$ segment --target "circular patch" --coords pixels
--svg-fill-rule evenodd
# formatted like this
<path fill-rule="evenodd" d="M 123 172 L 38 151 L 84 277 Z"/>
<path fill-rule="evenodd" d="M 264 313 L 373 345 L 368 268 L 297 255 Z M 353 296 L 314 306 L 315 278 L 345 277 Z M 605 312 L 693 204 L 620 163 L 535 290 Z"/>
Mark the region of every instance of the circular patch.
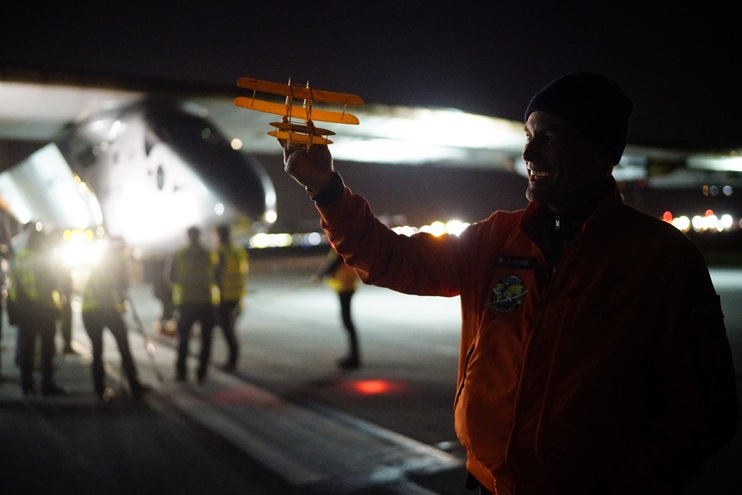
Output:
<path fill-rule="evenodd" d="M 519 277 L 514 275 L 510 275 L 498 281 L 493 288 L 492 291 L 489 305 L 491 309 L 497 312 L 504 313 L 512 312 L 522 305 L 524 297 L 527 292 L 523 280 Z"/>

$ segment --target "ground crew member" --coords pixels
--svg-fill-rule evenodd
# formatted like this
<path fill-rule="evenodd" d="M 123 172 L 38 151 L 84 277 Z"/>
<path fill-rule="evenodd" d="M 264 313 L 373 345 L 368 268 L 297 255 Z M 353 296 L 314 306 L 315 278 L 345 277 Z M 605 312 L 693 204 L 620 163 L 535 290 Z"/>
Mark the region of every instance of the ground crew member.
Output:
<path fill-rule="evenodd" d="M 31 229 L 26 247 L 19 251 L 15 258 L 12 273 L 10 297 L 15 309 L 14 316 L 18 329 L 18 362 L 20 370 L 22 391 L 25 396 L 35 394 L 37 390 L 33 375 L 36 341 L 40 341 L 41 369 L 41 392 L 44 396 L 65 394 L 66 390 L 55 383 L 53 361 L 55 350 L 56 319 L 59 313 L 59 295 L 51 251 L 46 234 L 40 230 Z"/>
<path fill-rule="evenodd" d="M 200 384 L 205 380 L 211 356 L 211 341 L 213 328 L 215 324 L 215 306 L 218 302 L 215 274 L 215 266 L 211 252 L 201 244 L 201 230 L 194 226 L 187 229 L 188 245 L 176 251 L 170 270 L 170 280 L 173 286 L 173 301 L 177 311 L 178 347 L 176 366 L 176 379 L 183 382 L 187 377 L 187 359 L 192 328 L 196 323 L 200 323 L 201 343 L 197 379 Z"/>
<path fill-rule="evenodd" d="M 220 297 L 217 316 L 218 325 L 222 328 L 228 347 L 229 354 L 228 360 L 223 367 L 225 370 L 232 371 L 236 368 L 239 352 L 239 341 L 236 334 L 236 320 L 241 313 L 241 301 L 245 291 L 245 286 L 249 267 L 247 251 L 242 247 L 233 245 L 231 238 L 231 229 L 227 224 L 217 226 L 218 248 L 214 254 L 216 266 L 216 278 Z"/>
<path fill-rule="evenodd" d="M 348 355 L 338 361 L 338 366 L 343 369 L 352 369 L 360 367 L 360 358 L 357 334 L 352 318 L 351 307 L 351 301 L 360 280 L 356 273 L 335 251 L 331 249 L 326 263 L 317 274 L 312 277 L 311 282 L 324 279 L 329 287 L 338 295 L 341 312 L 341 318 L 348 337 Z"/>
<path fill-rule="evenodd" d="M 102 258 L 92 271 L 83 293 L 82 317 L 85 328 L 91 341 L 92 351 L 92 375 L 95 393 L 102 401 L 108 401 L 113 395 L 113 391 L 105 385 L 105 374 L 103 360 L 103 330 L 108 327 L 115 339 L 121 356 L 121 363 L 128 380 L 131 391 L 136 397 L 150 388 L 139 381 L 137 369 L 131 353 L 128 338 L 128 329 L 122 316 L 125 310 L 124 303 L 128 286 L 128 276 L 123 241 L 119 239 L 112 239 Z"/>

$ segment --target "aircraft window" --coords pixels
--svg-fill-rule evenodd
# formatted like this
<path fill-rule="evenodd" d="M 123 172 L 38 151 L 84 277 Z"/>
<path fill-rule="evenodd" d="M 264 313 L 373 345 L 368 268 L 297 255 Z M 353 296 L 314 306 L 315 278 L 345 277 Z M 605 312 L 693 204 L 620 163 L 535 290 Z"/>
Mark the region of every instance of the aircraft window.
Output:
<path fill-rule="evenodd" d="M 173 139 L 167 127 L 161 124 L 157 124 L 155 128 L 155 131 L 157 135 L 160 139 L 164 141 L 171 142 Z"/>
<path fill-rule="evenodd" d="M 207 122 L 202 119 L 180 114 L 160 115 L 160 119 L 156 124 L 155 131 L 162 139 L 169 142 L 178 141 L 185 139 L 192 139 L 198 135 L 203 142 L 220 145 L 226 142 L 219 132 L 212 128 Z"/>
<path fill-rule="evenodd" d="M 156 175 L 156 179 L 157 189 L 161 191 L 163 190 L 164 186 L 164 171 L 162 166 L 161 165 L 157 167 Z"/>

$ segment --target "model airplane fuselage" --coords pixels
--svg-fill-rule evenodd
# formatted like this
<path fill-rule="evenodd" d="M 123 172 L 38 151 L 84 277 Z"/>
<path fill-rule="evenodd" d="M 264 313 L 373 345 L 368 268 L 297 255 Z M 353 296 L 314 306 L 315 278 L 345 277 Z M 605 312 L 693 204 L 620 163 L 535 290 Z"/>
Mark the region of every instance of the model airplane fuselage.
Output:
<path fill-rule="evenodd" d="M 242 88 L 252 90 L 252 97 L 237 97 L 234 101 L 235 105 L 248 109 L 283 116 L 283 121 L 271 123 L 277 129 L 267 133 L 281 140 L 309 146 L 313 144 L 332 144 L 327 136 L 334 135 L 332 131 L 313 126 L 315 121 L 356 125 L 360 123 L 358 118 L 346 111 L 347 105 L 363 105 L 364 101 L 361 97 L 352 94 L 313 89 L 308 85 L 284 84 L 244 77 L 238 79 L 237 85 Z M 265 93 L 285 97 L 285 103 L 272 102 L 256 98 L 257 93 Z M 327 110 L 315 108 L 315 103 L 342 105 L 342 111 Z M 295 100 L 300 100 L 301 104 L 294 104 Z"/>

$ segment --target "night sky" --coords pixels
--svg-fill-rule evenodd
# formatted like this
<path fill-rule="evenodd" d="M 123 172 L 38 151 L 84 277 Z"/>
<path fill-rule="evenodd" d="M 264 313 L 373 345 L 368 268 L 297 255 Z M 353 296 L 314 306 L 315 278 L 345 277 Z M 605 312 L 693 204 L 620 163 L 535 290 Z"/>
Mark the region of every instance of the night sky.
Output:
<path fill-rule="evenodd" d="M 636 104 L 629 136 L 634 143 L 683 146 L 742 147 L 738 69 L 742 44 L 735 15 L 715 2 L 637 2 L 633 8 L 622 2 L 415 1 L 253 1 L 234 2 L 154 2 L 78 2 L 8 2 L 0 13 L 0 65 L 43 67 L 235 88 L 236 78 L 246 76 L 279 81 L 307 82 L 318 88 L 356 93 L 373 103 L 451 107 L 482 114 L 520 120 L 530 97 L 550 80 L 570 71 L 598 71 L 618 79 Z"/>

